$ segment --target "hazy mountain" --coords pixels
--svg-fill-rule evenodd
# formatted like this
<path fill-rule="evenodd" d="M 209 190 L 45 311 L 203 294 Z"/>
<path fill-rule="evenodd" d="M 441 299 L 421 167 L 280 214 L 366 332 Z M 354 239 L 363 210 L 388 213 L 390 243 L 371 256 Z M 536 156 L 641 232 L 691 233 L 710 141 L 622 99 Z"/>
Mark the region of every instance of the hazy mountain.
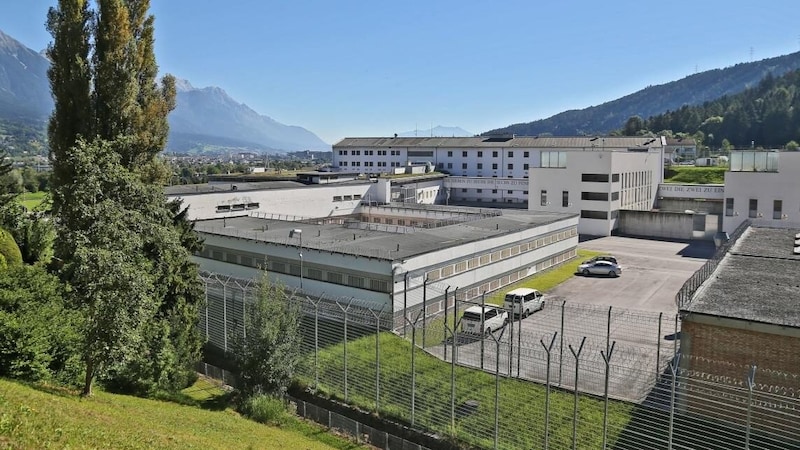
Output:
<path fill-rule="evenodd" d="M 728 68 L 711 70 L 688 76 L 680 80 L 656 86 L 650 86 L 637 92 L 609 102 L 583 109 L 566 111 L 545 119 L 511 125 L 506 127 L 489 131 L 483 134 L 502 134 L 535 135 L 546 133 L 558 136 L 570 136 L 586 134 L 603 134 L 613 130 L 620 129 L 629 117 L 636 115 L 646 119 L 651 116 L 675 110 L 685 105 L 693 106 L 728 95 L 739 93 L 750 87 L 755 87 L 768 73 L 778 77 L 789 71 L 800 68 L 800 52 L 749 63 L 741 63 Z"/>
<path fill-rule="evenodd" d="M 42 121 L 48 117 L 53 107 L 47 75 L 49 61 L 40 54 L 28 48 L 16 40 L 0 31 L 0 118 L 18 121 L 23 120 Z"/>
<path fill-rule="evenodd" d="M 298 126 L 284 125 L 266 116 L 260 115 L 244 104 L 236 101 L 219 88 L 213 87 L 196 89 L 187 81 L 181 79 L 178 83 L 177 107 L 169 116 L 170 134 L 167 150 L 180 151 L 229 148 L 244 148 L 280 152 L 306 150 L 331 151 L 331 147 L 310 131 Z M 12 122 L 38 131 L 43 139 L 45 132 L 45 122 L 53 108 L 47 73 L 49 62 L 45 57 L 0 31 L 0 121 Z"/>
<path fill-rule="evenodd" d="M 459 127 L 436 126 L 430 129 L 425 129 L 398 133 L 398 137 L 471 137 L 475 135 Z"/>
<path fill-rule="evenodd" d="M 332 147 L 313 133 L 301 127 L 282 124 L 269 117 L 260 115 L 245 104 L 235 101 L 223 90 L 217 87 L 194 88 L 187 80 L 179 80 L 177 84 L 177 105 L 170 115 L 170 134 L 168 147 L 172 150 L 188 150 L 200 148 L 205 145 L 254 148 L 263 150 L 284 151 L 310 150 L 329 151 Z"/>

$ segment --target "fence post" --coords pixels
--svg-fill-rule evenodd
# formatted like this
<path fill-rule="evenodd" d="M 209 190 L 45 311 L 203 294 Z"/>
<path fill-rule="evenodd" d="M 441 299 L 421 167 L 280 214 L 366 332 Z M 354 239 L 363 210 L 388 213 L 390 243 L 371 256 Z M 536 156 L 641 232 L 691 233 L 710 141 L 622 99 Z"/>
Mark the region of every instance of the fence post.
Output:
<path fill-rule="evenodd" d="M 448 304 L 448 295 L 450 287 L 449 284 L 448 286 L 445 290 L 444 303 L 444 322 L 445 328 L 448 324 L 448 316 L 447 312 Z M 444 357 L 444 361 L 448 360 L 447 359 L 447 348 L 446 335 L 443 347 Z"/>
<path fill-rule="evenodd" d="M 566 300 L 562 300 L 561 311 L 560 341 L 559 370 L 558 382 L 560 386 L 562 382 L 563 353 L 564 349 L 564 330 L 565 308 Z"/>
<path fill-rule="evenodd" d="M 746 425 L 745 450 L 750 450 L 751 419 L 753 389 L 755 385 L 754 379 L 757 366 L 753 365 L 749 369 L 746 380 L 746 383 L 748 390 L 747 420 Z"/>
<path fill-rule="evenodd" d="M 521 346 L 522 324 L 522 313 L 520 316 L 517 333 L 517 378 L 520 378 L 520 367 L 521 351 L 522 347 Z M 512 306 L 512 312 L 513 310 L 513 304 Z M 512 317 L 513 320 L 513 314 Z"/>
<path fill-rule="evenodd" d="M 606 354 L 610 354 L 610 344 L 611 324 L 612 306 L 608 306 L 607 325 L 606 347 Z"/>
<path fill-rule="evenodd" d="M 494 420 L 494 449 L 498 449 L 499 427 L 499 380 L 500 360 L 499 356 L 500 352 L 500 342 L 505 331 L 504 327 L 497 338 L 493 333 L 488 333 L 495 343 L 496 347 L 495 381 L 495 397 Z"/>
<path fill-rule="evenodd" d="M 578 349 L 576 352 L 570 343 L 569 348 L 574 357 L 576 362 L 575 377 L 574 402 L 573 413 L 573 423 L 572 446 L 573 450 L 577 450 L 577 433 L 578 411 L 578 406 L 579 392 L 578 388 L 579 366 L 579 358 L 585 343 L 586 337 L 584 336 Z"/>
<path fill-rule="evenodd" d="M 372 314 L 376 321 L 376 329 L 375 350 L 376 372 L 376 381 L 375 408 L 377 413 L 380 408 L 380 316 L 370 309 L 370 313 Z M 383 308 L 381 308 L 380 313 L 383 313 Z"/>
<path fill-rule="evenodd" d="M 404 306 L 403 313 L 405 319 L 407 316 L 407 299 L 408 277 L 408 272 L 405 272 L 404 276 L 403 295 L 403 304 Z M 404 322 L 403 332 L 403 336 L 405 339 L 406 335 L 406 325 Z"/>
<path fill-rule="evenodd" d="M 607 354 L 606 354 L 601 350 L 600 352 L 605 364 L 605 374 L 604 397 L 603 431 L 603 442 L 602 449 L 605 450 L 607 446 L 608 416 L 608 404 L 609 400 L 608 396 L 610 371 L 610 361 L 615 347 L 616 341 L 614 341 L 611 346 Z"/>
<path fill-rule="evenodd" d="M 678 326 L 679 314 L 677 313 L 675 314 L 674 323 L 674 332 L 673 337 L 674 335 L 673 344 L 673 358 L 678 355 L 677 345 L 678 341 Z"/>
<path fill-rule="evenodd" d="M 223 282 L 222 288 L 223 292 L 223 325 L 224 349 L 227 353 L 228 347 L 227 343 L 228 339 L 227 324 L 227 305 L 226 290 L 226 286 Z"/>
<path fill-rule="evenodd" d="M 670 410 L 668 434 L 668 450 L 672 449 L 674 429 L 675 400 L 676 381 L 676 377 L 680 360 L 680 352 L 670 361 L 670 369 L 672 377 L 670 404 Z"/>
<path fill-rule="evenodd" d="M 423 310 L 422 319 L 422 347 L 424 351 L 426 344 L 426 328 L 427 306 L 427 287 L 428 279 L 427 275 L 423 281 L 423 293 L 422 312 Z"/>
<path fill-rule="evenodd" d="M 411 426 L 413 427 L 415 423 L 415 405 L 416 383 L 415 356 L 415 344 L 416 324 L 419 319 L 419 313 L 416 318 L 412 323 L 406 316 L 404 319 L 408 325 L 411 325 L 412 331 L 411 360 L 411 377 L 412 375 L 411 384 Z"/>
<path fill-rule="evenodd" d="M 318 318 L 319 304 L 325 296 L 324 292 L 321 297 L 315 302 L 311 302 L 314 306 L 315 310 L 314 321 L 314 361 L 315 367 L 314 371 L 315 375 L 315 392 L 319 387 L 319 355 L 318 357 L 319 349 L 319 337 Z"/>
<path fill-rule="evenodd" d="M 353 299 L 352 297 L 346 308 L 342 308 L 341 304 L 336 303 L 344 315 L 343 336 L 344 340 L 343 344 L 344 362 L 343 360 L 344 368 L 344 375 L 343 373 L 344 381 L 344 401 L 347 402 L 348 400 L 348 374 L 347 341 L 348 310 L 350 309 Z"/>
<path fill-rule="evenodd" d="M 507 376 L 511 379 L 513 367 L 513 348 L 514 330 L 513 309 L 514 307 L 512 302 L 511 311 L 509 316 L 509 320 L 510 332 L 508 344 L 508 369 Z M 499 353 L 498 356 L 499 359 Z"/>
<path fill-rule="evenodd" d="M 484 316 L 485 308 L 485 297 L 486 293 L 484 292 L 481 297 L 481 326 L 480 331 L 481 335 L 480 350 L 480 367 L 482 371 L 484 369 L 485 347 L 485 337 L 483 336 L 485 328 L 485 320 Z"/>
<path fill-rule="evenodd" d="M 549 412 L 550 380 L 551 358 L 552 347 L 559 332 L 555 332 L 550 342 L 549 347 L 545 345 L 543 340 L 539 340 L 547 355 L 546 370 L 547 370 L 546 379 L 545 413 L 544 448 L 544 450 L 548 450 L 549 444 Z"/>
<path fill-rule="evenodd" d="M 209 301 L 208 292 L 208 280 L 205 280 L 205 330 L 206 342 L 210 341 L 209 328 L 209 308 L 208 303 L 209 305 L 208 299 Z"/>
<path fill-rule="evenodd" d="M 655 383 L 659 383 L 658 382 L 660 375 L 660 352 L 662 336 L 662 322 L 663 312 L 660 312 L 658 322 L 657 343 L 656 362 L 655 379 Z M 677 339 L 677 336 L 674 336 L 674 339 Z"/>

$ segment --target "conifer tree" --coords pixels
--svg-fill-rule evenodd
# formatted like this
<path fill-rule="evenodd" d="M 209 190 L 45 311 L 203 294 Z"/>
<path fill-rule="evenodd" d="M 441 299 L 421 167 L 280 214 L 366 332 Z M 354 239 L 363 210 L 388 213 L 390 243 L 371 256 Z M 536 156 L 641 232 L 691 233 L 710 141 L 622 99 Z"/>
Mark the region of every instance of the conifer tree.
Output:
<path fill-rule="evenodd" d="M 83 394 L 90 394 L 92 380 L 97 376 L 130 390 L 174 389 L 187 380 L 199 355 L 200 341 L 195 326 L 202 293 L 196 267 L 190 260 L 190 253 L 198 250 L 199 242 L 179 205 L 167 202 L 163 194 L 131 197 L 130 192 L 152 192 L 158 185 L 158 153 L 165 147 L 168 131 L 167 115 L 175 106 L 174 78 L 166 75 L 158 84 L 158 70 L 154 53 L 154 17 L 148 13 L 150 0 L 95 0 L 96 9 L 90 10 L 87 0 L 62 0 L 48 13 L 48 28 L 54 40 L 48 52 L 53 62 L 49 74 L 56 107 L 50 122 L 51 156 L 57 169 L 53 179 L 55 221 L 59 235 L 56 256 L 65 261 L 62 277 L 72 288 L 72 300 L 87 314 L 87 323 L 102 326 L 86 329 L 84 346 L 87 375 Z M 114 295 L 126 295 L 108 276 L 120 271 L 120 281 L 141 288 L 141 292 L 129 292 L 123 302 L 113 302 Z M 123 332 L 115 333 L 109 329 L 121 313 L 130 315 Z M 110 216 L 103 211 L 125 211 L 137 221 L 124 220 L 118 215 Z M 148 278 L 137 285 L 129 275 L 146 273 Z M 97 350 L 106 347 L 115 349 L 107 354 Z M 122 172 L 104 176 L 100 170 Z M 102 238 L 113 235 L 128 242 Z M 123 258 L 115 257 L 124 247 Z M 101 203 L 103 208 L 87 207 Z"/>

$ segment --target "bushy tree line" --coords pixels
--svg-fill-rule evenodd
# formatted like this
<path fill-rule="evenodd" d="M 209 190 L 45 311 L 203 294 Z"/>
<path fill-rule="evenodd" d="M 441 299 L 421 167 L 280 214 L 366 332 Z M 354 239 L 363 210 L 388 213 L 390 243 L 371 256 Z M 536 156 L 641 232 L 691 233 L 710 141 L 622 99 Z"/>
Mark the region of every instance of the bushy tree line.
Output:
<path fill-rule="evenodd" d="M 681 133 L 700 138 L 704 144 L 714 148 L 734 147 L 745 148 L 754 145 L 766 148 L 797 148 L 796 142 L 800 141 L 800 71 L 794 71 L 777 78 L 769 75 L 756 86 L 736 95 L 722 97 L 716 100 L 707 102 L 699 106 L 687 106 L 642 120 L 638 117 L 631 117 L 619 133 L 627 135 Z"/>
<path fill-rule="evenodd" d="M 84 395 L 90 395 L 94 380 L 101 380 L 107 387 L 135 393 L 180 389 L 195 377 L 194 364 L 199 360 L 201 339 L 195 325 L 203 294 L 197 271 L 189 256 L 201 245 L 180 203 L 167 201 L 162 188 L 170 173 L 156 155 L 163 149 L 168 132 L 167 115 L 174 106 L 174 79 L 169 75 L 158 80 L 153 47 L 154 17 L 148 13 L 149 0 L 61 0 L 47 14 L 47 28 L 54 39 L 46 51 L 52 63 L 48 73 L 55 106 L 48 128 L 52 171 L 52 214 L 48 217 L 27 214 L 7 196 L 0 209 L 0 227 L 7 229 L 17 247 L 22 262 L 4 266 L 0 278 L 0 313 L 4 327 L 0 335 L 0 375 L 28 378 L 73 378 L 80 371 Z M 0 176 L 8 170 L 2 162 Z"/>

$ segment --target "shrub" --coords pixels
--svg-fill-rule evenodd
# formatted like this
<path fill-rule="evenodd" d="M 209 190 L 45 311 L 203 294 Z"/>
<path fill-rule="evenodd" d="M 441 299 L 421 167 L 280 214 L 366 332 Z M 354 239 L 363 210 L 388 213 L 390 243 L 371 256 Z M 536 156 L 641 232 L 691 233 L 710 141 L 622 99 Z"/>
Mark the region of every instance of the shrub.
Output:
<path fill-rule="evenodd" d="M 265 424 L 280 426 L 288 424 L 293 418 L 294 411 L 290 411 L 289 404 L 278 398 L 273 396 L 263 394 L 259 394 L 247 398 L 241 406 L 241 412 L 247 417 L 257 422 Z"/>
<path fill-rule="evenodd" d="M 3 229 L 0 229 L 0 253 L 4 258 L 5 263 L 7 267 L 10 267 L 22 265 L 22 255 L 20 250 L 12 235 Z"/>

